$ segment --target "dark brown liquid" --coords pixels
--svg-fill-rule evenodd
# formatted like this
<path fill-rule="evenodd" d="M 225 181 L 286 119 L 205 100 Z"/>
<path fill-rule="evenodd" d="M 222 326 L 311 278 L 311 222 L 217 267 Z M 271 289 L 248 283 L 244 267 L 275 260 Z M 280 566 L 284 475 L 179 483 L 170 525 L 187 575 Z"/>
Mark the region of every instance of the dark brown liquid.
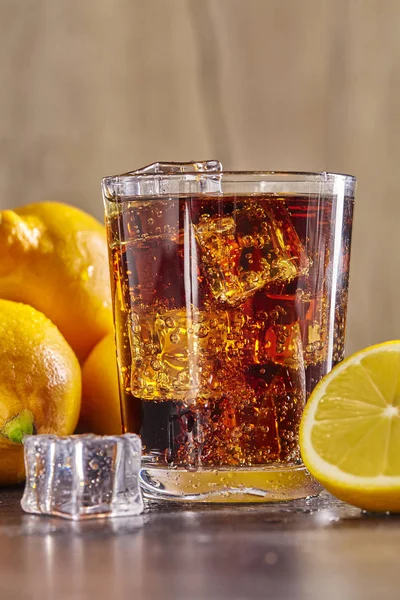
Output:
<path fill-rule="evenodd" d="M 135 200 L 116 203 L 107 220 L 124 427 L 126 431 L 141 432 L 145 455 L 158 464 L 174 464 L 187 467 L 266 464 L 277 461 L 294 462 L 299 459 L 298 430 L 304 403 L 316 383 L 343 355 L 352 206 L 352 200 L 345 200 L 343 222 L 339 232 L 333 227 L 336 205 L 329 198 L 258 196 L 191 197 Z M 332 277 L 335 261 L 338 265 L 338 277 Z"/>

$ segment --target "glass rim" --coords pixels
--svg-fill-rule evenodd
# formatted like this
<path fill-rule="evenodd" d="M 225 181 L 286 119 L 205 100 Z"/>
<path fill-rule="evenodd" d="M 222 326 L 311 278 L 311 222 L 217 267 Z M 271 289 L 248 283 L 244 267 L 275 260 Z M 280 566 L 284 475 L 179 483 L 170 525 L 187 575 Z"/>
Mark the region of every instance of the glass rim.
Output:
<path fill-rule="evenodd" d="M 229 179 L 229 177 L 246 177 L 267 178 L 272 181 L 276 178 L 290 178 L 292 183 L 310 181 L 326 181 L 336 179 L 344 179 L 350 182 L 357 182 L 356 177 L 350 174 L 325 171 L 296 171 L 274 170 L 232 170 L 210 171 L 193 170 L 189 171 L 174 173 L 146 173 L 128 172 L 117 175 L 105 176 L 102 180 L 102 184 L 119 183 L 128 180 L 130 181 L 134 179 L 146 181 L 146 180 L 167 179 L 184 179 L 186 176 L 200 178 L 207 178 L 224 177 Z"/>

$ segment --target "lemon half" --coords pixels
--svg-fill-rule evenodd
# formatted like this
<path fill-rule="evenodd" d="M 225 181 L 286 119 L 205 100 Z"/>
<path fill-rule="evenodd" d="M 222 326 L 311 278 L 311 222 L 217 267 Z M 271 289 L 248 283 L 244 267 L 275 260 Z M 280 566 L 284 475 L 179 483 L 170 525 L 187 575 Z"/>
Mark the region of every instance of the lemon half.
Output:
<path fill-rule="evenodd" d="M 320 381 L 312 393 L 305 409 L 300 428 L 300 444 L 303 461 L 313 476 L 323 484 L 326 489 L 340 499 L 366 510 L 400 512 L 400 341 L 391 341 L 367 348 L 351 356 L 338 365 Z"/>

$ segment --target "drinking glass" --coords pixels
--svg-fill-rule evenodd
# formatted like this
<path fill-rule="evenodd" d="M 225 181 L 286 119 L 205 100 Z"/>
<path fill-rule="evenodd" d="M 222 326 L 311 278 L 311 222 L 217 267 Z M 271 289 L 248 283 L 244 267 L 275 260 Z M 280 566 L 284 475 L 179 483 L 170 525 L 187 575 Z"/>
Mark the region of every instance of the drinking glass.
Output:
<path fill-rule="evenodd" d="M 224 172 L 218 160 L 195 163 L 156 163 L 140 170 L 103 179 L 122 414 L 124 432 L 140 433 L 143 445 L 141 484 L 146 496 L 159 499 L 211 502 L 244 502 L 284 500 L 316 495 L 321 489 L 301 462 L 298 438 L 299 425 L 305 403 L 318 381 L 343 358 L 344 348 L 355 177 L 343 174 L 282 172 Z"/>

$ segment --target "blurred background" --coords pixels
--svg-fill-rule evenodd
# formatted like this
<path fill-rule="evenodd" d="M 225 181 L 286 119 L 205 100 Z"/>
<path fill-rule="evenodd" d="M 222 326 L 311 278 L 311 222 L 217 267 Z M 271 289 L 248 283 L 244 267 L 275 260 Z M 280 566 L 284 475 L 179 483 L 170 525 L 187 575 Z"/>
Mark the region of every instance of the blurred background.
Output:
<path fill-rule="evenodd" d="M 358 181 L 352 260 L 348 334 L 348 352 L 385 339 L 400 338 L 399 292 L 400 184 L 396 178 L 400 163 L 400 1 L 391 0 L 0 0 L 1 43 L 0 64 L 0 153 L 0 209 L 46 199 L 69 202 L 103 219 L 100 180 L 103 176 L 131 170 L 154 161 L 217 158 L 229 169 L 325 170 L 355 174 Z"/>

